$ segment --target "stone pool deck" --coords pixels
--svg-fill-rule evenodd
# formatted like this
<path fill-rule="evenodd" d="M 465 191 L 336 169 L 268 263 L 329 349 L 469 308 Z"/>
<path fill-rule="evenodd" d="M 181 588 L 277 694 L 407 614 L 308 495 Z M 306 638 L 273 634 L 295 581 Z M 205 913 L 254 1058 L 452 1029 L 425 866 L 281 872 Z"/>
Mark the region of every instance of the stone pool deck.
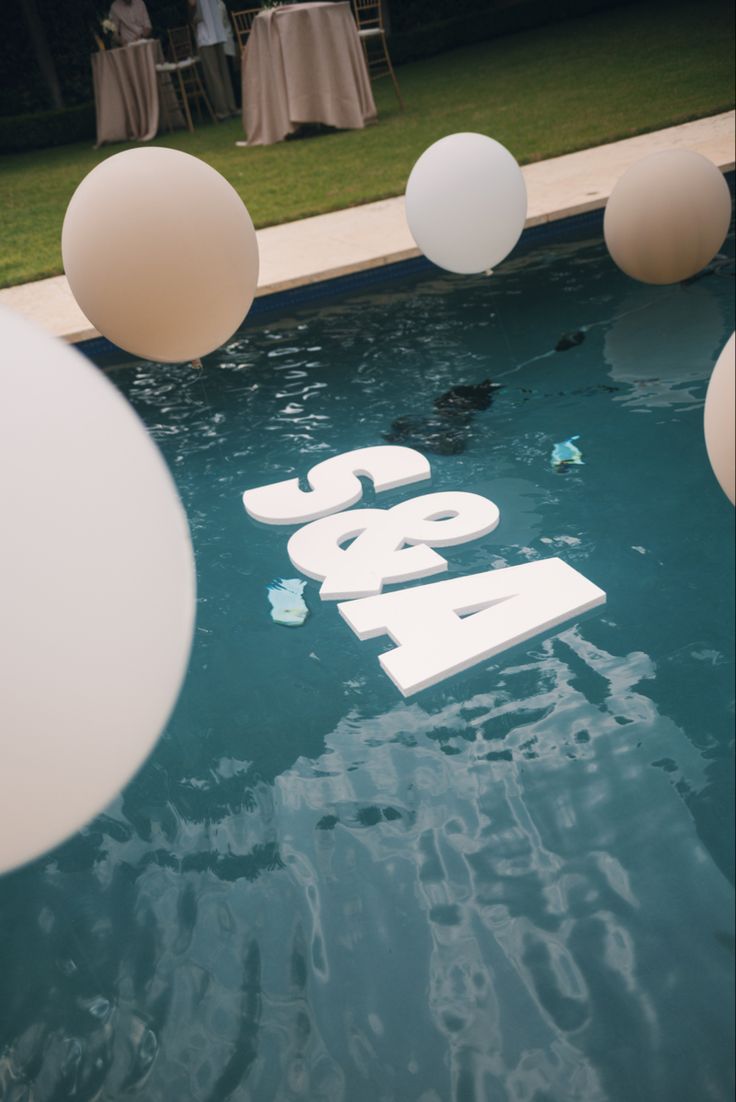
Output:
<path fill-rule="evenodd" d="M 398 262 L 419 255 L 406 223 L 403 196 L 257 231 L 261 264 L 257 297 Z M 689 148 L 706 156 L 724 172 L 734 169 L 734 134 L 736 114 L 732 111 L 522 167 L 529 198 L 526 228 L 604 207 L 616 181 L 631 164 L 646 155 L 669 148 Z M 100 336 L 75 303 L 64 275 L 0 291 L 0 303 L 19 312 L 67 342 L 77 342 Z"/>

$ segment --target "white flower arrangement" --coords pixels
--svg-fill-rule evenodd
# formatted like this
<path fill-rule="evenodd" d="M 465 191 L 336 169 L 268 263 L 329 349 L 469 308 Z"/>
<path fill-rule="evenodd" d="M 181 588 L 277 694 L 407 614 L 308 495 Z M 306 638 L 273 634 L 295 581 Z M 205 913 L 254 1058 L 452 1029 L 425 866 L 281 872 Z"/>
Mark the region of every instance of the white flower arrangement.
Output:
<path fill-rule="evenodd" d="M 101 28 L 106 32 L 112 34 L 116 32 L 116 26 L 114 22 L 108 18 L 103 18 L 100 23 Z"/>

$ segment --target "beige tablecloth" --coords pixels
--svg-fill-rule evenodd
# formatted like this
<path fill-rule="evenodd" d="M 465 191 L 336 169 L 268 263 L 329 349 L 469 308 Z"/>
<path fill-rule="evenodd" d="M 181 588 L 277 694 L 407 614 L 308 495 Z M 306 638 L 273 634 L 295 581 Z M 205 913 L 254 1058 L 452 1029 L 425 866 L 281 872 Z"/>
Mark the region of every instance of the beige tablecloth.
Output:
<path fill-rule="evenodd" d="M 282 140 L 302 123 L 321 123 L 343 129 L 363 128 L 366 122 L 377 115 L 364 57 L 350 3 L 316 2 L 263 10 L 254 20 L 244 56 L 242 69 L 243 123 L 249 145 L 268 145 Z"/>
<path fill-rule="evenodd" d="M 134 140 L 145 141 L 152 139 L 158 131 L 160 113 L 158 80 L 155 64 L 164 60 L 159 40 L 148 40 L 112 50 L 102 50 L 91 55 L 97 126 L 97 148 L 104 143 Z M 171 85 L 171 77 L 165 74 L 167 102 L 170 106 L 173 125 L 185 125 Z"/>

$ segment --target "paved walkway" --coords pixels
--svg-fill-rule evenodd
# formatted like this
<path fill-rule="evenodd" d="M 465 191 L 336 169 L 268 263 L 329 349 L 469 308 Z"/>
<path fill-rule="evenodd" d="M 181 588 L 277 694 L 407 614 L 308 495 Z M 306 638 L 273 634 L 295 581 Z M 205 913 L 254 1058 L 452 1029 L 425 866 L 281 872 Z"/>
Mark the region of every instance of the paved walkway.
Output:
<path fill-rule="evenodd" d="M 258 297 L 290 288 L 392 263 L 419 255 L 406 223 L 403 196 L 258 231 L 261 266 Z M 648 154 L 670 148 L 691 148 L 710 158 L 723 172 L 734 169 L 734 111 L 523 167 L 529 197 L 527 227 L 604 207 L 615 183 L 628 166 Z M 60 276 L 0 291 L 0 304 L 13 308 L 69 342 L 82 341 L 99 335 L 79 309 L 64 276 Z"/>

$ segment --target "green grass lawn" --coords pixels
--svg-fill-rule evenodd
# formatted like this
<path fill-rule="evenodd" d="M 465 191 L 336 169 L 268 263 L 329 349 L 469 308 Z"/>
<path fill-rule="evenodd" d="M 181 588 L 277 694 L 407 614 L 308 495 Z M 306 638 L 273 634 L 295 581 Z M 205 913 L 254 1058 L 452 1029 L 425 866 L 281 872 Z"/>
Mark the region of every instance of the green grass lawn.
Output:
<path fill-rule="evenodd" d="M 507 146 L 522 164 L 726 110 L 733 106 L 733 17 L 730 5 L 714 0 L 669 3 L 640 3 L 485 42 L 402 67 L 397 72 L 408 109 L 400 112 L 388 79 L 374 86 L 380 121 L 362 131 L 332 132 L 253 149 L 235 147 L 243 135 L 239 120 L 160 137 L 158 143 L 179 148 L 204 159 L 224 175 L 244 198 L 257 228 L 401 194 L 413 162 L 430 143 L 447 134 L 468 129 L 489 134 Z M 87 143 L 0 158 L 0 195 L 3 217 L 0 287 L 61 273 L 60 234 L 66 204 L 78 183 L 100 160 L 128 147 L 116 144 L 95 152 Z"/>

